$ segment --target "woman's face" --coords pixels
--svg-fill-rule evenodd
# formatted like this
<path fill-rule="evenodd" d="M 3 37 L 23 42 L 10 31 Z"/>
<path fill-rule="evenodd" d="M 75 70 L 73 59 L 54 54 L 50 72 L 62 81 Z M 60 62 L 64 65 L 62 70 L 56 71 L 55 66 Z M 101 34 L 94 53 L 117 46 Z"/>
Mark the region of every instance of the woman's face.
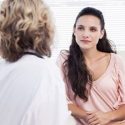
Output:
<path fill-rule="evenodd" d="M 96 50 L 96 46 L 100 38 L 101 39 L 103 36 L 104 32 L 105 31 L 101 30 L 101 26 L 99 18 L 95 17 L 97 16 L 89 15 L 85 15 L 83 16 L 82 16 L 78 19 L 76 23 L 76 27 L 74 29 L 74 33 L 76 40 L 76 41 L 80 48 L 85 50 L 86 49 L 90 49 L 95 48 Z"/>

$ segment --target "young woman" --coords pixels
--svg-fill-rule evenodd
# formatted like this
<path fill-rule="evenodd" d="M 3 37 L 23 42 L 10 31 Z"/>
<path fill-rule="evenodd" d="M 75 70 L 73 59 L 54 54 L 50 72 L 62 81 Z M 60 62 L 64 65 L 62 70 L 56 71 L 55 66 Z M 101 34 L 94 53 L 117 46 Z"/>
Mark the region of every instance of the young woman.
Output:
<path fill-rule="evenodd" d="M 50 46 L 53 40 L 53 32 L 54 34 L 53 24 L 51 20 L 50 12 L 48 8 L 42 0 L 4 0 L 0 12 L 0 53 L 3 59 L 0 59 L 0 125 L 66 125 L 66 121 L 68 116 L 68 107 L 66 101 L 65 89 L 64 84 L 61 80 L 58 70 L 47 56 L 49 57 L 51 53 Z"/>
<path fill-rule="evenodd" d="M 124 78 L 125 70 L 125 65 L 120 57 L 116 53 L 111 43 L 107 38 L 104 19 L 103 15 L 101 11 L 91 7 L 86 8 L 82 9 L 76 18 L 72 38 L 72 42 L 69 51 L 61 51 L 60 55 L 58 59 L 58 64 L 61 69 L 64 80 L 66 84 L 68 102 L 68 106 L 70 111 L 77 121 L 77 125 L 102 125 L 125 124 L 124 119 L 125 121 L 125 76 Z"/>

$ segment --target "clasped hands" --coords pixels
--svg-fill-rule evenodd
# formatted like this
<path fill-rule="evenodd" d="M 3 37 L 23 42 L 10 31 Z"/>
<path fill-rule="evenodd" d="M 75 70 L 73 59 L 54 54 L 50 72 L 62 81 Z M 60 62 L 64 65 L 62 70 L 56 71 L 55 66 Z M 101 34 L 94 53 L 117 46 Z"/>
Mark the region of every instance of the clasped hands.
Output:
<path fill-rule="evenodd" d="M 109 125 L 110 121 L 111 121 L 110 118 L 109 114 L 104 112 L 98 111 L 94 111 L 96 112 L 86 112 L 86 121 L 87 121 L 89 125 Z"/>

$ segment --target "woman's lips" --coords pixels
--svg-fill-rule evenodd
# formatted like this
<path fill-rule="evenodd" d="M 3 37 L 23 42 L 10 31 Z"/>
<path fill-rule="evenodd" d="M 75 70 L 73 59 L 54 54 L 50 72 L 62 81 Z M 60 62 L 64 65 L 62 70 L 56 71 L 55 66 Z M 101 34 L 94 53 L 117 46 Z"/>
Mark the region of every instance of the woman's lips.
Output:
<path fill-rule="evenodd" d="M 86 40 L 79 40 L 82 42 L 86 43 L 90 43 L 92 41 Z"/>

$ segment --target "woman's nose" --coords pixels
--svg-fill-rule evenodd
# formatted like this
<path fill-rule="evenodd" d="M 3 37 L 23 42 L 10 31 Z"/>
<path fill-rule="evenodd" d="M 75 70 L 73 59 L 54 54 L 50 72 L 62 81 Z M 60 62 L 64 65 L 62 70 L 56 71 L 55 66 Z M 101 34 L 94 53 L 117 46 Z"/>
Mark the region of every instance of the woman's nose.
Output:
<path fill-rule="evenodd" d="M 88 35 L 84 35 L 83 38 L 84 39 L 86 39 L 90 37 Z"/>
<path fill-rule="evenodd" d="M 90 34 L 88 31 L 84 31 L 82 34 L 83 38 L 88 38 Z"/>
<path fill-rule="evenodd" d="M 84 32 L 82 35 L 83 38 L 85 39 L 89 37 L 89 33 L 88 32 Z"/>

